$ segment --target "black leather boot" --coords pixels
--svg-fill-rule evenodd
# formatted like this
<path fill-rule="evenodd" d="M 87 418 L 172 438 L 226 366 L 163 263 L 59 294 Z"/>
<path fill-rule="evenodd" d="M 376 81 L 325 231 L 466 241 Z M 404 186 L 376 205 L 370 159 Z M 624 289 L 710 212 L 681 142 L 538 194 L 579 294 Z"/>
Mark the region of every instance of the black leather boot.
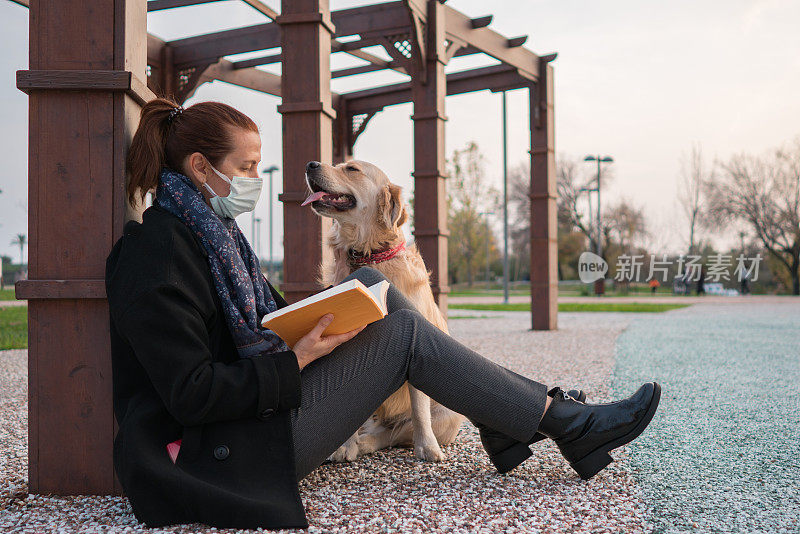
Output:
<path fill-rule="evenodd" d="M 532 455 L 529 445 L 548 437 L 537 432 L 528 443 L 521 442 L 505 434 L 495 430 L 473 420 L 469 420 L 479 429 L 481 442 L 491 461 L 500 473 L 505 473 L 515 468 L 526 459 Z M 572 390 L 567 394 L 582 402 L 586 400 L 586 394 L 582 391 Z"/>
<path fill-rule="evenodd" d="M 625 399 L 605 404 L 585 404 L 577 401 L 558 387 L 552 388 L 547 394 L 553 398 L 538 427 L 539 432 L 553 439 L 564 457 L 582 479 L 589 479 L 613 461 L 609 451 L 630 442 L 641 434 L 653 418 L 660 400 L 660 385 L 654 382 L 643 384 L 633 395 Z"/>

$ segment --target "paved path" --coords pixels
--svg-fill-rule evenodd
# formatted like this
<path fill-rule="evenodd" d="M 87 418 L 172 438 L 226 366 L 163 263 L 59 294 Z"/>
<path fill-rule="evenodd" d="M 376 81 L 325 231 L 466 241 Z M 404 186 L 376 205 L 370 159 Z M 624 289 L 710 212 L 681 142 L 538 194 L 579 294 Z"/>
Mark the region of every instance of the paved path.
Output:
<path fill-rule="evenodd" d="M 659 411 L 645 433 L 630 446 L 630 466 L 644 492 L 648 519 L 656 532 L 800 532 L 800 301 L 777 303 L 758 302 L 732 305 L 704 304 L 666 313 L 640 315 L 618 339 L 613 396 L 618 398 L 632 393 L 632 385 L 655 379 L 663 388 Z"/>
<path fill-rule="evenodd" d="M 648 294 L 640 294 L 621 297 L 559 296 L 558 303 L 628 303 L 635 302 L 658 303 L 672 303 L 695 304 L 699 303 L 728 304 L 758 303 L 765 304 L 783 304 L 792 302 L 800 303 L 800 297 L 794 296 L 753 295 L 729 297 L 709 295 L 703 296 L 652 296 Z M 448 302 L 452 304 L 480 303 L 485 304 L 502 304 L 502 296 L 454 296 L 448 298 Z M 530 303 L 530 296 L 509 296 L 509 303 Z"/>

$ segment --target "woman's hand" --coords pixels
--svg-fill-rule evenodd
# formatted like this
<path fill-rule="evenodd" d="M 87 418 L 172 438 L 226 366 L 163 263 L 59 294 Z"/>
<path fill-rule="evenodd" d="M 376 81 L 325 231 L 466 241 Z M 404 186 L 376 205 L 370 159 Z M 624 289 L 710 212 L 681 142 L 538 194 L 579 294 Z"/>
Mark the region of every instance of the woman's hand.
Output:
<path fill-rule="evenodd" d="M 326 336 L 322 337 L 324 329 L 333 321 L 334 315 L 329 313 L 321 317 L 316 326 L 307 334 L 297 341 L 292 349 L 297 358 L 299 367 L 302 370 L 304 366 L 321 357 L 328 354 L 335 348 L 342 343 L 349 340 L 365 328 L 366 325 L 354 330 L 340 334 Z"/>

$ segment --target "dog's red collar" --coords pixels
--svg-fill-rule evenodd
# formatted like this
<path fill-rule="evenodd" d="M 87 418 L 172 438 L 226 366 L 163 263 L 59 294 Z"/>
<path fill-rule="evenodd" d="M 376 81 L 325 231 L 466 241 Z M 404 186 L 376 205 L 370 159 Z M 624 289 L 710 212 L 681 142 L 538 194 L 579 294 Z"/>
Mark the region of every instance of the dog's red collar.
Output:
<path fill-rule="evenodd" d="M 405 249 L 405 242 L 402 242 L 394 247 L 377 251 L 367 255 L 363 255 L 354 251 L 351 249 L 348 254 L 351 262 L 355 265 L 366 265 L 380 263 L 391 259 L 397 255 L 401 251 Z"/>

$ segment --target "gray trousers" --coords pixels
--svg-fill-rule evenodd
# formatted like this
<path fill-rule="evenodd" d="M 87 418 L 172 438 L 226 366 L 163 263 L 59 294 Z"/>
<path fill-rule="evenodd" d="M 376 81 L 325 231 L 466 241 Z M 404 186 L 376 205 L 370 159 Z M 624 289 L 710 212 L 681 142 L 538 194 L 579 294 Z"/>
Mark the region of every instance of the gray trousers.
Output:
<path fill-rule="evenodd" d="M 388 292 L 388 315 L 369 325 L 352 339 L 336 347 L 331 353 L 308 364 L 301 370 L 301 406 L 290 410 L 298 481 L 317 467 L 356 431 L 386 399 L 407 381 L 434 400 L 452 410 L 520 441 L 528 441 L 536 432 L 545 408 L 547 386 L 518 374 L 485 358 L 440 330 L 422 316 L 408 299 L 392 285 Z M 386 279 L 377 269 L 362 267 L 345 279 L 357 278 L 368 286 Z"/>

